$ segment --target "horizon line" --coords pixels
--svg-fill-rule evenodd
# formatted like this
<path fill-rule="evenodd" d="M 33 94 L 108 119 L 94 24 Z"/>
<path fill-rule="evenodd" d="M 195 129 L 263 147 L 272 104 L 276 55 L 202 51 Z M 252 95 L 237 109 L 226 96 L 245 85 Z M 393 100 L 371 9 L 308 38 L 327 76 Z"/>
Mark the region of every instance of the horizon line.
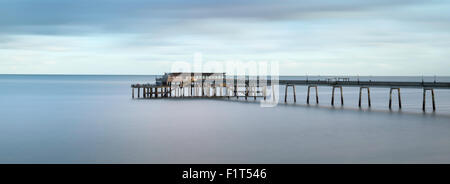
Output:
<path fill-rule="evenodd" d="M 326 74 L 315 74 L 313 75 L 277 75 L 280 76 L 296 77 L 305 76 L 343 76 L 362 77 L 450 77 L 450 75 L 358 75 L 344 74 L 340 75 Z M 153 76 L 164 75 L 164 73 L 160 74 L 1 74 L 0 72 L 0 75 L 58 75 L 65 76 L 63 75 L 70 76 Z M 202 73 L 206 73 L 208 72 L 204 72 Z M 270 76 L 272 75 L 268 75 L 266 76 Z"/>

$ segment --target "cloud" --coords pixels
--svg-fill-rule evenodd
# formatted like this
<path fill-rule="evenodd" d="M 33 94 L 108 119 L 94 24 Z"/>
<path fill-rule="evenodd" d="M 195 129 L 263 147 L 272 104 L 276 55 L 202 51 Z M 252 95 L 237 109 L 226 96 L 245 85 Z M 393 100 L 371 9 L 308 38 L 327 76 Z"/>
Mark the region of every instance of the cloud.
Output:
<path fill-rule="evenodd" d="M 5 0 L 0 3 L 0 11 L 2 15 L 0 19 L 0 31 L 9 33 L 38 34 L 69 34 L 99 32 L 149 32 L 178 24 L 184 24 L 206 19 L 229 19 L 235 21 L 275 21 L 298 20 L 317 18 L 324 19 L 347 14 L 351 12 L 361 12 L 367 10 L 379 9 L 416 4 L 420 2 L 416 0 L 396 0 L 362 1 L 353 0 L 343 1 L 315 0 L 298 1 L 294 0 L 274 1 L 260 0 L 240 1 L 236 0 L 220 1 L 209 1 L 197 0 L 193 1 L 171 0 L 159 0 L 155 1 L 133 0 L 124 1 L 114 0 L 79 0 L 75 1 L 69 0 Z"/>
<path fill-rule="evenodd" d="M 328 73 L 338 70 L 349 72 L 353 66 L 357 66 L 367 73 L 382 73 L 386 71 L 382 66 L 391 66 L 405 73 L 401 66 L 409 65 L 408 74 L 420 72 L 428 62 L 450 67 L 447 61 L 450 45 L 450 3 L 445 1 L 393 0 L 364 1 L 356 0 L 335 1 L 331 0 L 246 0 L 211 1 L 201 0 L 158 0 L 154 1 L 142 0 L 14 0 L 1 0 L 0 8 L 0 64 L 7 65 L 20 73 L 22 65 L 16 65 L 16 60 L 24 61 L 44 68 L 44 64 L 53 63 L 51 68 L 35 72 L 74 73 L 87 72 L 82 68 L 95 67 L 88 72 L 107 73 L 112 71 L 120 73 L 130 73 L 147 70 L 138 67 L 159 63 L 152 71 L 163 72 L 168 68 L 161 63 L 190 60 L 194 52 L 203 52 L 206 59 L 219 60 L 239 59 L 244 60 L 284 60 L 288 61 L 283 70 L 290 74 L 304 74 L 303 69 L 316 70 L 308 73 Z M 427 72 L 433 72 L 433 67 L 427 66 Z M 8 73 L 4 68 L 0 68 L 0 73 Z M 434 70 L 448 73 L 435 66 Z M 31 72 L 30 68 L 22 71 Z"/>

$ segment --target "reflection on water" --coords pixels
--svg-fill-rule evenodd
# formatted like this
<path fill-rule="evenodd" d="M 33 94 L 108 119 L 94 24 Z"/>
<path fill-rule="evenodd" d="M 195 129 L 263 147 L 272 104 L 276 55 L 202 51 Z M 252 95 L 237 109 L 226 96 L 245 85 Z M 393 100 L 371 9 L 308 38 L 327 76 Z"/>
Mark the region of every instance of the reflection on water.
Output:
<path fill-rule="evenodd" d="M 393 163 L 450 163 L 450 92 L 445 90 L 436 90 L 437 110 L 435 114 L 429 112 L 424 115 L 421 111 L 422 93 L 420 89 L 402 89 L 403 112 L 398 112 L 395 100 L 392 112 L 387 107 L 389 89 L 377 88 L 371 89 L 372 109 L 367 109 L 367 101 L 363 100 L 363 109 L 357 108 L 359 88 L 344 88 L 345 107 L 340 107 L 338 100 L 334 108 L 330 106 L 331 88 L 319 87 L 319 105 L 306 106 L 306 87 L 297 86 L 297 103 L 281 104 L 274 108 L 261 108 L 258 103 L 248 103 L 243 100 L 209 100 L 191 99 L 185 100 L 169 99 L 147 100 L 132 100 L 129 84 L 151 80 L 152 76 L 18 76 L 2 75 L 0 81 L 0 163 Z"/>

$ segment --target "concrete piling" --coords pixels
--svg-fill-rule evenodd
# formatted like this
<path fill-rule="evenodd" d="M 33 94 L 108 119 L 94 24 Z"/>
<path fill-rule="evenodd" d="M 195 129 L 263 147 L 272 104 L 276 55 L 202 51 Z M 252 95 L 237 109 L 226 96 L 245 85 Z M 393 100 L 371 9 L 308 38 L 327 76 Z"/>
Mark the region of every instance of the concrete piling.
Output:
<path fill-rule="evenodd" d="M 368 87 L 360 87 L 359 96 L 359 101 L 358 106 L 361 107 L 361 103 L 362 99 L 361 100 L 362 96 L 362 91 L 363 89 L 367 89 L 368 99 L 368 107 L 371 107 L 371 103 L 370 92 L 370 88 Z"/>
<path fill-rule="evenodd" d="M 432 101 L 432 105 L 433 111 L 436 111 L 435 100 L 434 89 L 432 88 L 424 88 L 423 91 L 423 102 L 422 109 L 425 113 L 426 109 L 425 110 L 426 106 L 426 91 L 429 91 L 427 90 L 431 91 Z"/>
<path fill-rule="evenodd" d="M 320 103 L 319 102 L 318 94 L 318 90 L 317 86 L 308 86 L 307 91 L 307 104 L 309 104 L 310 94 L 310 88 L 314 87 L 315 88 L 316 100 L 316 104 Z"/>
<path fill-rule="evenodd" d="M 334 106 L 334 100 L 335 88 L 339 88 L 340 89 L 341 101 L 341 106 L 345 105 L 344 104 L 343 94 L 343 90 L 342 86 L 333 86 L 332 89 L 332 94 L 331 105 Z"/>
<path fill-rule="evenodd" d="M 291 87 L 289 86 L 293 87 L 293 92 L 294 100 L 294 104 L 296 102 L 296 98 L 295 85 L 291 84 L 286 84 L 285 91 L 285 103 L 287 103 L 287 95 L 288 87 Z"/>
<path fill-rule="evenodd" d="M 140 89 L 139 86 L 137 92 L 138 90 L 138 96 L 136 97 L 140 98 Z"/>
<path fill-rule="evenodd" d="M 392 92 L 393 90 L 397 90 L 398 94 L 399 108 L 400 109 L 402 108 L 401 101 L 401 95 L 400 88 L 390 88 L 390 92 L 389 103 L 389 109 L 392 109 Z"/>

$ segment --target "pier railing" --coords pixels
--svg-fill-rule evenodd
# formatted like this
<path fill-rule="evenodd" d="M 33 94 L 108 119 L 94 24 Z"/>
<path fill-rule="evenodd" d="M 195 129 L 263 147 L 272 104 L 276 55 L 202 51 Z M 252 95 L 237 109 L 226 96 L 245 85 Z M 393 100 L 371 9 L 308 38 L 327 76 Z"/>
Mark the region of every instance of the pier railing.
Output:
<path fill-rule="evenodd" d="M 302 85 L 311 85 L 330 86 L 337 85 L 341 86 L 362 87 L 377 87 L 388 88 L 392 87 L 411 88 L 437 88 L 450 89 L 450 82 L 406 82 L 384 81 L 338 81 L 316 80 L 279 80 L 279 84 L 283 84 L 283 85 L 287 84 Z"/>

